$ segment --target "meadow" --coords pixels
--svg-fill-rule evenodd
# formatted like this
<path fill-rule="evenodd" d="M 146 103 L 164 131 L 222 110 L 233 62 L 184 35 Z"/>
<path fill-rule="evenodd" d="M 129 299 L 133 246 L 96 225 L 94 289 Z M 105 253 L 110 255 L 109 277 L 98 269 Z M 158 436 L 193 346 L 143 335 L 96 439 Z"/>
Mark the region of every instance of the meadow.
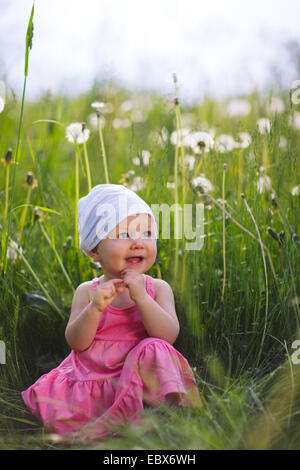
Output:
<path fill-rule="evenodd" d="M 0 366 L 0 449 L 7 449 L 245 449 L 299 449 L 300 367 L 295 340 L 300 340 L 299 322 L 300 318 L 300 105 L 292 103 L 289 90 L 275 89 L 219 101 L 209 96 L 188 105 L 181 101 L 179 84 L 174 74 L 169 96 L 153 92 L 134 92 L 124 89 L 116 81 L 95 82 L 90 91 L 74 97 L 46 93 L 34 101 L 20 100 L 8 84 L 0 115 L 1 141 L 0 205 L 1 251 L 0 339 L 2 346 L 2 362 Z M 203 405 L 200 409 L 145 409 L 140 424 L 119 429 L 117 437 L 104 439 L 83 446 L 78 442 L 67 445 L 58 436 L 48 432 L 38 423 L 23 415 L 24 406 L 20 393 L 42 375 L 58 365 L 69 353 L 64 334 L 74 291 L 79 284 L 102 274 L 101 266 L 94 263 L 79 249 L 76 212 L 78 198 L 86 194 L 91 186 L 107 182 L 125 185 L 134 190 L 149 204 L 204 204 L 204 242 L 201 250 L 185 250 L 186 239 L 158 239 L 157 259 L 148 274 L 166 280 L 173 289 L 181 330 L 174 346 L 186 357 L 193 368 Z"/>

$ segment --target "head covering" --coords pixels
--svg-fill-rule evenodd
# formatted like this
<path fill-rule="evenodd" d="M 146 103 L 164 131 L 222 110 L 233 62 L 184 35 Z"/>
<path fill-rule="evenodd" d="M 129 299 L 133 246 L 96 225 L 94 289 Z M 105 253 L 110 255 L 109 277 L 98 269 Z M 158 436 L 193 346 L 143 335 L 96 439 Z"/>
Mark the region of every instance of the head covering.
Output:
<path fill-rule="evenodd" d="M 153 220 L 155 233 L 151 236 L 157 238 L 158 231 L 155 217 L 151 209 L 142 198 L 139 197 L 136 193 L 122 185 L 110 184 L 101 184 L 95 186 L 86 196 L 81 198 L 78 202 L 78 211 L 79 247 L 89 256 L 91 256 L 91 251 L 102 240 L 123 220 L 132 215 L 139 214 L 149 214 Z"/>

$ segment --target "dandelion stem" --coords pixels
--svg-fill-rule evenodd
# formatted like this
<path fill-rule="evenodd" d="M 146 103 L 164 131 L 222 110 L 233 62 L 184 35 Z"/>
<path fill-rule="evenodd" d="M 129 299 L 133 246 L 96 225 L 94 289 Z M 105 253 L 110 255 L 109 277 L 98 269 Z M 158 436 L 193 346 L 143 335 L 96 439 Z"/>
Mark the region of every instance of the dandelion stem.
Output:
<path fill-rule="evenodd" d="M 6 177 L 5 194 L 5 204 L 4 217 L 4 221 L 6 221 L 8 213 L 8 206 L 9 188 L 9 170 L 10 166 L 8 163 L 6 166 Z"/>
<path fill-rule="evenodd" d="M 92 187 L 91 180 L 91 176 L 90 172 L 89 161 L 87 151 L 86 142 L 84 141 L 83 143 L 85 159 L 87 171 L 88 185 L 89 191 L 91 191 Z"/>
<path fill-rule="evenodd" d="M 31 184 L 28 188 L 28 190 L 26 200 L 22 213 L 20 224 L 20 232 L 19 239 L 20 245 L 22 242 L 23 234 L 27 211 L 29 204 L 31 196 L 32 188 Z"/>
<path fill-rule="evenodd" d="M 107 162 L 105 149 L 103 137 L 101 124 L 100 119 L 100 114 L 98 115 L 97 113 L 97 119 L 99 134 L 100 141 L 103 157 L 104 168 L 106 184 L 109 184 L 108 170 L 107 166 Z"/>
<path fill-rule="evenodd" d="M 39 223 L 41 230 L 47 241 L 53 250 L 57 260 L 73 292 L 75 290 L 71 280 L 67 273 L 65 268 L 57 251 L 53 245 L 48 235 L 42 222 L 39 219 Z"/>
<path fill-rule="evenodd" d="M 21 133 L 23 121 L 23 117 L 25 97 L 26 88 L 28 72 L 29 56 L 29 52 L 32 47 L 33 29 L 34 3 L 31 10 L 30 18 L 28 23 L 25 41 L 25 66 L 23 88 L 21 106 L 18 129 L 18 134 L 16 150 L 15 159 L 15 163 L 13 173 L 11 194 L 9 207 L 10 205 L 11 207 L 14 199 L 14 194 L 16 174 L 16 167 L 18 163 L 19 151 L 20 149 Z M 10 231 L 11 221 L 10 210 L 8 216 L 7 230 L 5 235 L 2 239 L 2 248 L 1 265 L 1 269 L 4 274 L 6 273 L 7 265 L 7 241 Z"/>
<path fill-rule="evenodd" d="M 226 280 L 226 256 L 225 251 L 226 247 L 225 240 L 225 214 L 223 210 L 222 215 L 222 220 L 223 240 L 223 276 L 222 293 L 221 300 L 224 301 L 224 296 Z M 223 207 L 225 204 L 225 180 L 226 166 L 224 163 L 223 167 L 223 171 L 222 192 L 222 201 Z"/>
<path fill-rule="evenodd" d="M 266 302 L 265 300 L 265 318 L 263 331 L 262 338 L 258 355 L 257 360 L 257 366 L 259 363 L 262 351 L 263 344 L 265 339 L 266 329 L 268 314 L 268 280 L 266 262 L 264 252 L 264 246 L 262 242 L 260 233 L 257 224 L 250 208 L 248 204 L 244 195 L 243 194 L 243 199 L 248 211 L 249 212 L 256 229 L 258 236 L 263 262 L 265 278 Z"/>
<path fill-rule="evenodd" d="M 174 232 L 175 230 L 174 236 L 176 245 L 175 250 L 174 274 L 174 276 L 175 281 L 177 277 L 178 265 L 179 240 L 177 236 L 178 226 L 179 228 L 178 205 L 178 127 L 177 129 L 177 137 L 175 151 L 174 173 L 175 191 L 175 201 L 174 222 Z"/>
<path fill-rule="evenodd" d="M 79 243 L 78 222 L 78 210 L 79 190 L 79 158 L 78 151 L 76 151 L 75 154 L 75 239 L 74 237 L 75 243 L 75 247 L 79 249 Z"/>

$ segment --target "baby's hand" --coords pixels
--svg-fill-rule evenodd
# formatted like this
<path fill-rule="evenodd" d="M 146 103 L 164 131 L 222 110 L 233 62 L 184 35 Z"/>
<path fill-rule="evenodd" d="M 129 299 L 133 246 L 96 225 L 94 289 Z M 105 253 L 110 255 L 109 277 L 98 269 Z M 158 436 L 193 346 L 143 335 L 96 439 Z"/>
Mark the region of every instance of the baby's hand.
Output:
<path fill-rule="evenodd" d="M 108 281 L 98 285 L 95 290 L 92 299 L 92 303 L 98 310 L 102 311 L 114 300 L 116 296 L 123 292 L 126 288 L 124 281 L 121 279 L 112 279 Z"/>
<path fill-rule="evenodd" d="M 143 275 L 137 272 L 133 269 L 127 268 L 125 268 L 120 274 L 122 278 L 124 281 L 126 287 L 128 287 L 129 291 L 130 298 L 135 302 L 139 299 L 143 298 L 147 292 L 145 286 L 144 278 Z"/>

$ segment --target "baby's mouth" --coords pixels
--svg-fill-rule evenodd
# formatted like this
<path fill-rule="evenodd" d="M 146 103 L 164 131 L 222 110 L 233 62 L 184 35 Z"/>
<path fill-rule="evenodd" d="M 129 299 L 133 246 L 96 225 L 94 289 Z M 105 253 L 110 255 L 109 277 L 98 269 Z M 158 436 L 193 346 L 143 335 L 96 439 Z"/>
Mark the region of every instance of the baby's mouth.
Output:
<path fill-rule="evenodd" d="M 130 258 L 126 258 L 126 261 L 130 264 L 139 264 L 143 262 L 144 258 L 142 257 L 128 257 Z"/>

